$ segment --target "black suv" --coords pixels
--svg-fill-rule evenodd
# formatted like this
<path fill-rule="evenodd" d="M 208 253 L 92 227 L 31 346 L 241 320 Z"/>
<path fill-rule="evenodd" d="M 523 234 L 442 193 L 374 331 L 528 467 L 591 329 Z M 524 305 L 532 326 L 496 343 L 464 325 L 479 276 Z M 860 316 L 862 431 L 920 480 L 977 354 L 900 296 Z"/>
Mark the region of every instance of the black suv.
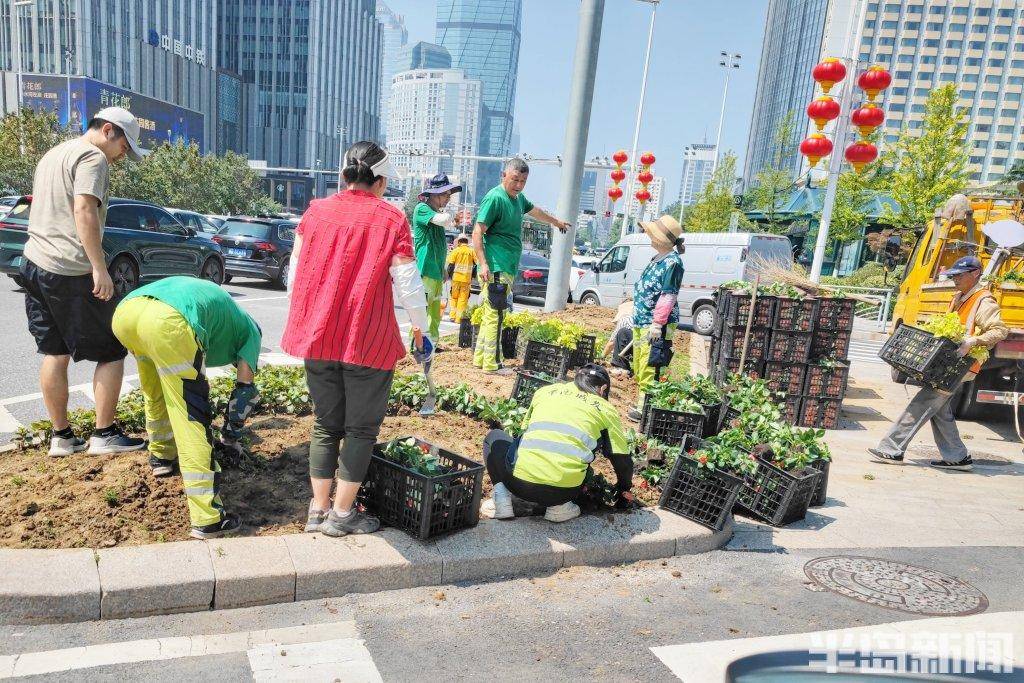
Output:
<path fill-rule="evenodd" d="M 291 220 L 271 217 L 230 217 L 212 239 L 221 245 L 225 261 L 226 274 L 225 283 L 234 276 L 249 277 L 269 280 L 281 289 L 287 289 L 289 260 L 294 242 L 297 223 Z"/>

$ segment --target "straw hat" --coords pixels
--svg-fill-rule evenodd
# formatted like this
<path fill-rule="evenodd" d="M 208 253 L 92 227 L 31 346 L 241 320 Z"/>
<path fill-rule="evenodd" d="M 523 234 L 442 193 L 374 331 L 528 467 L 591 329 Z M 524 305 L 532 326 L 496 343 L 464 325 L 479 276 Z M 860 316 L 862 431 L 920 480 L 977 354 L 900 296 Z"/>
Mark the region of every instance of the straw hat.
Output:
<path fill-rule="evenodd" d="M 653 246 L 665 249 L 670 248 L 674 248 L 682 233 L 682 228 L 678 221 L 673 217 L 669 215 L 664 215 L 656 220 L 648 222 L 640 221 L 639 225 L 650 238 Z"/>

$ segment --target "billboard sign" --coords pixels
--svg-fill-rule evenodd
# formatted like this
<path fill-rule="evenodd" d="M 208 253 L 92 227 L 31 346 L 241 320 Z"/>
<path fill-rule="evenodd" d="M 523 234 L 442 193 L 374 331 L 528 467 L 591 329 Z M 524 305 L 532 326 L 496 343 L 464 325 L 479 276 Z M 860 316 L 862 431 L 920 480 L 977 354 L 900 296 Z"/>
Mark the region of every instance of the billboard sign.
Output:
<path fill-rule="evenodd" d="M 142 95 L 89 78 L 26 74 L 22 78 L 22 92 L 24 105 L 35 110 L 55 113 L 61 125 L 70 125 L 73 130 L 83 131 L 91 115 L 105 107 L 118 106 L 130 110 L 140 122 L 140 140 L 143 147 L 149 149 L 167 142 L 195 142 L 202 152 L 206 152 L 204 136 L 204 114 Z"/>

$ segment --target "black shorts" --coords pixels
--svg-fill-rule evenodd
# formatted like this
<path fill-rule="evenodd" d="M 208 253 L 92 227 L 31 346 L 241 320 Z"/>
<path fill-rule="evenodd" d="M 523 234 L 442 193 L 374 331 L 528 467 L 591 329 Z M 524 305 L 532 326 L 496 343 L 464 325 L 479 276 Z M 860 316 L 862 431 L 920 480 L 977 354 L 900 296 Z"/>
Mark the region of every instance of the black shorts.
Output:
<path fill-rule="evenodd" d="M 77 362 L 85 360 L 100 363 L 123 360 L 128 352 L 113 333 L 111 323 L 118 300 L 102 301 L 93 295 L 93 280 L 91 275 L 73 276 L 62 275 L 43 270 L 26 258 L 20 269 L 26 293 L 26 311 L 29 330 L 35 339 L 39 353 L 52 356 L 69 355 Z"/>

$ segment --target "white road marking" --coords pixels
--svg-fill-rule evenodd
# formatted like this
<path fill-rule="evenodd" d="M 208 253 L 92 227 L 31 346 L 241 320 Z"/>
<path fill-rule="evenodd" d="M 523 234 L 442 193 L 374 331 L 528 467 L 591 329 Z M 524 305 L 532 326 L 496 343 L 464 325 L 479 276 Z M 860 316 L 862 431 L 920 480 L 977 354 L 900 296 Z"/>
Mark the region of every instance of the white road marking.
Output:
<path fill-rule="evenodd" d="M 0 405 L 0 433 L 14 432 L 22 425 L 3 405 Z"/>
<path fill-rule="evenodd" d="M 913 620 L 863 627 L 762 637 L 691 643 L 651 648 L 652 652 L 684 683 L 719 683 L 725 679 L 726 667 L 735 660 L 755 654 L 783 651 L 811 651 L 813 662 L 823 667 L 830 651 L 846 654 L 856 650 L 866 656 L 871 652 L 909 651 L 927 657 L 961 655 L 965 658 L 978 659 L 996 653 L 985 651 L 985 647 L 1005 646 L 995 655 L 1018 665 L 1024 663 L 1024 638 L 1014 637 L 1024 632 L 1024 611 L 988 613 L 964 617 L 945 617 Z M 1002 665 L 1004 660 L 984 662 L 990 665 Z M 946 647 L 944 652 L 935 650 Z"/>
<path fill-rule="evenodd" d="M 277 296 L 261 297 L 249 298 L 245 298 L 235 299 L 236 303 L 246 303 L 266 301 L 275 300 L 287 299 L 289 295 L 279 295 Z"/>
<path fill-rule="evenodd" d="M 252 652 L 282 652 L 282 646 L 301 646 L 296 651 L 300 658 L 305 651 L 314 652 L 322 650 L 331 656 L 318 658 L 317 664 L 352 664 L 354 673 L 362 674 L 371 670 L 376 677 L 356 676 L 342 680 L 381 680 L 370 655 L 361 641 L 353 621 L 243 632 L 163 638 L 110 643 L 15 655 L 0 656 L 0 679 L 32 675 L 39 675 L 139 662 L 156 661 L 230 653 L 249 652 L 250 663 L 254 661 Z M 262 667 L 269 659 L 260 654 L 257 659 Z M 277 671 L 269 663 L 266 671 Z M 303 664 L 301 659 L 294 664 Z"/>
<path fill-rule="evenodd" d="M 249 649 L 247 653 L 254 680 L 258 683 L 262 681 L 331 681 L 340 680 L 349 683 L 363 682 L 382 683 L 383 680 L 362 640 L 343 638 L 318 642 L 296 644 L 285 647 L 276 644 L 264 645 Z"/>

